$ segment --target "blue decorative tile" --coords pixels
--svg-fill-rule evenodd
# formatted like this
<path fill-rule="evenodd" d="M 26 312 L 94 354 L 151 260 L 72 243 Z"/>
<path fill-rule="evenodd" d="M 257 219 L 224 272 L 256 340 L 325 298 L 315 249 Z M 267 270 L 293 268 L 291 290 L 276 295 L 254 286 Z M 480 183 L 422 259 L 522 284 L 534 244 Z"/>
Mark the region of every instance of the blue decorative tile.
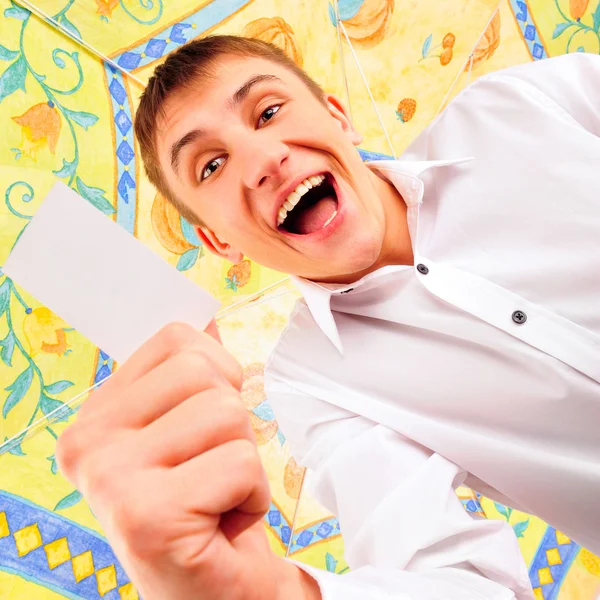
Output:
<path fill-rule="evenodd" d="M 526 39 L 531 41 L 535 40 L 536 34 L 536 30 L 534 26 L 530 24 L 529 24 L 525 27 L 524 36 Z"/>
<path fill-rule="evenodd" d="M 190 24 L 182 23 L 176 23 L 173 27 L 170 33 L 169 37 L 172 41 L 180 44 L 184 44 L 188 41 L 187 37 L 187 33 L 188 28 L 192 28 Z"/>
<path fill-rule="evenodd" d="M 532 56 L 536 59 L 542 59 L 544 56 L 544 50 L 542 46 L 538 43 L 537 42 L 533 44 Z"/>
<path fill-rule="evenodd" d="M 149 41 L 145 49 L 145 54 L 150 57 L 156 58 L 160 58 L 163 54 L 165 48 L 167 44 L 165 40 L 155 38 Z"/>
<path fill-rule="evenodd" d="M 122 67 L 129 70 L 134 69 L 138 66 L 141 60 L 141 55 L 131 52 L 126 52 L 119 57 L 117 63 Z"/>
<path fill-rule="evenodd" d="M 276 510 L 272 510 L 268 512 L 268 518 L 269 524 L 273 527 L 277 527 L 281 525 L 281 513 Z"/>
<path fill-rule="evenodd" d="M 528 18 L 528 8 L 526 3 L 522 1 L 517 1 L 516 3 L 520 11 L 517 15 L 516 13 L 516 18 L 521 21 L 526 22 Z"/>
<path fill-rule="evenodd" d="M 291 528 L 287 526 L 282 526 L 281 529 L 281 539 L 284 544 L 288 544 L 291 538 Z"/>
<path fill-rule="evenodd" d="M 129 144 L 125 140 L 119 146 L 116 153 L 118 158 L 125 164 L 129 164 L 134 157 L 134 152 Z"/>
<path fill-rule="evenodd" d="M 296 543 L 300 546 L 305 547 L 309 545 L 312 541 L 314 536 L 313 535 L 309 530 L 306 530 L 302 532 L 298 538 Z"/>
<path fill-rule="evenodd" d="M 110 94 L 119 104 L 123 104 L 127 98 L 127 95 L 123 87 L 117 79 L 113 79 L 109 87 Z"/>
<path fill-rule="evenodd" d="M 130 176 L 128 171 L 125 171 L 122 175 L 119 181 L 118 186 L 118 192 L 125 202 L 125 203 L 129 203 L 129 193 L 128 193 L 130 189 L 135 189 L 136 185 L 132 177 Z"/>
<path fill-rule="evenodd" d="M 317 535 L 321 537 L 321 538 L 325 538 L 329 536 L 329 535 L 333 529 L 333 526 L 327 522 L 323 522 L 316 531 Z"/>
<path fill-rule="evenodd" d="M 132 123 L 127 114 L 121 109 L 115 116 L 115 122 L 121 133 L 124 135 L 128 132 L 131 127 Z"/>

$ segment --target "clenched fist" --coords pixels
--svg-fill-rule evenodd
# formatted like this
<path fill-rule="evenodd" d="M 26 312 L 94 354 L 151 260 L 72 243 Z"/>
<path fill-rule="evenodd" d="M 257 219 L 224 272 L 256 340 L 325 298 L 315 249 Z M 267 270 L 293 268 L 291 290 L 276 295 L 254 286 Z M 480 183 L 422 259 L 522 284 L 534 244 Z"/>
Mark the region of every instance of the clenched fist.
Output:
<path fill-rule="evenodd" d="M 241 368 L 214 338 L 219 338 L 213 322 L 210 327 L 213 337 L 182 324 L 169 325 L 144 344 L 80 409 L 78 420 L 61 435 L 56 453 L 61 472 L 83 493 L 127 572 L 145 600 L 271 600 L 321 597 L 314 581 L 295 566 L 275 556 L 270 550 L 261 520 L 270 503 L 269 485 L 260 461 L 248 415 L 240 398 Z"/>

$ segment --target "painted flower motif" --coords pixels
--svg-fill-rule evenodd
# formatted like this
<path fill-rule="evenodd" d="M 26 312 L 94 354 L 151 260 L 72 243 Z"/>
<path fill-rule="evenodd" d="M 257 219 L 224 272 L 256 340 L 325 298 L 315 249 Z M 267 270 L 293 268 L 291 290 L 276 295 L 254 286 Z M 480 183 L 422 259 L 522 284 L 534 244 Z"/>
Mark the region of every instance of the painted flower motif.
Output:
<path fill-rule="evenodd" d="M 416 110 L 417 104 L 415 100 L 411 98 L 405 98 L 400 101 L 396 112 L 398 119 L 405 123 L 412 119 L 414 115 Z"/>
<path fill-rule="evenodd" d="M 41 352 L 61 356 L 68 352 L 69 347 L 65 330 L 70 328 L 67 324 L 46 307 L 40 307 L 32 310 L 25 318 L 23 325 L 23 330 L 30 347 L 30 353 L 32 357 Z"/>
<path fill-rule="evenodd" d="M 497 11 L 491 21 L 473 52 L 472 68 L 475 68 L 493 56 L 500 43 L 500 30 L 501 24 L 499 11 Z M 471 67 L 471 61 L 467 61 L 464 71 L 468 71 Z"/>
<path fill-rule="evenodd" d="M 236 292 L 239 287 L 245 286 L 250 281 L 251 275 L 251 263 L 248 259 L 243 261 L 231 267 L 228 272 L 226 279 L 226 289 L 231 289 Z"/>
<path fill-rule="evenodd" d="M 454 34 L 450 32 L 448 33 L 447 33 L 443 39 L 442 43 L 442 47 L 445 48 L 453 48 L 455 44 L 456 39 Z"/>
<path fill-rule="evenodd" d="M 273 412 L 266 400 L 266 395 L 264 389 L 264 365 L 261 363 L 252 363 L 243 370 L 243 384 L 241 390 L 241 397 L 243 402 L 249 413 L 250 421 L 259 445 L 263 445 L 272 439 L 278 433 L 278 426 Z"/>
<path fill-rule="evenodd" d="M 447 47 L 442 50 L 442 51 L 440 55 L 440 63 L 443 67 L 444 66 L 448 65 L 451 61 L 453 56 L 453 50 L 451 47 Z"/>
<path fill-rule="evenodd" d="M 290 457 L 284 469 L 284 488 L 288 496 L 294 499 L 298 499 L 300 496 L 303 481 L 305 473 L 305 468 L 297 464 L 293 457 Z"/>
<path fill-rule="evenodd" d="M 364 48 L 370 48 L 380 43 L 385 37 L 389 29 L 393 12 L 395 7 L 395 0 L 364 0 L 360 3 L 360 7 L 356 13 L 350 18 L 344 19 L 345 8 L 353 11 L 353 7 L 357 4 L 356 0 L 339 0 L 340 17 L 342 19 L 350 40 L 358 46 Z M 348 7 L 344 7 L 345 3 Z"/>
<path fill-rule="evenodd" d="M 571 15 L 575 20 L 580 21 L 581 17 L 585 14 L 589 4 L 589 0 L 570 0 L 569 4 L 570 10 Z"/>
<path fill-rule="evenodd" d="M 56 146 L 58 141 L 61 128 L 61 120 L 60 115 L 53 102 L 49 102 L 37 104 L 28 109 L 23 115 L 11 117 L 21 127 L 22 133 L 22 144 L 21 148 L 22 154 L 35 160 L 37 152 L 47 147 L 53 155 L 55 154 Z"/>
<path fill-rule="evenodd" d="M 111 17 L 114 10 L 119 4 L 119 0 L 95 0 L 97 7 L 96 13 L 107 19 Z"/>
<path fill-rule="evenodd" d="M 292 28 L 285 20 L 280 17 L 275 17 L 271 18 L 259 18 L 247 24 L 242 31 L 241 36 L 258 39 L 275 45 L 285 52 L 298 66 L 302 67 L 303 61 L 303 57 Z"/>

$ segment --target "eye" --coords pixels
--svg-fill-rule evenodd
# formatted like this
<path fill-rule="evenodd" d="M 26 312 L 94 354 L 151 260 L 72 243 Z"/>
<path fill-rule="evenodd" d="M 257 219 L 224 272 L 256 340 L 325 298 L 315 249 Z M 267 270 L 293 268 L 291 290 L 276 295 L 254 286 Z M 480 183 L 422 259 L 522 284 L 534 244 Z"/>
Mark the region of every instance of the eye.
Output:
<path fill-rule="evenodd" d="M 214 159 L 207 163 L 202 171 L 201 178 L 199 179 L 204 180 L 209 177 L 224 163 L 225 159 L 224 157 L 219 157 Z"/>
<path fill-rule="evenodd" d="M 259 119 L 259 126 L 263 124 L 273 118 L 280 109 L 282 105 L 274 105 L 264 110 Z"/>

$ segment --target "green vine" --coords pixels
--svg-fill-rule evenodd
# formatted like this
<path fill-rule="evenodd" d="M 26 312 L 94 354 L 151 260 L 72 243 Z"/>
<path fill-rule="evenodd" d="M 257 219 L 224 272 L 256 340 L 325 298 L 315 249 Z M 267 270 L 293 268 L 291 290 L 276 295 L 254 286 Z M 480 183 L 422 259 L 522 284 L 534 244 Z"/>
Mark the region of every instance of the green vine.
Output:
<path fill-rule="evenodd" d="M 572 43 L 575 37 L 580 34 L 593 34 L 598 43 L 598 51 L 600 54 L 600 0 L 591 16 L 592 22 L 591 26 L 580 21 L 583 15 L 576 18 L 571 18 L 564 12 L 559 3 L 559 0 L 554 0 L 556 8 L 564 22 L 557 24 L 553 33 L 552 39 L 557 38 L 571 28 L 576 28 L 571 32 L 566 45 L 566 53 L 570 53 Z M 584 51 L 583 46 L 579 46 L 577 51 Z"/>

